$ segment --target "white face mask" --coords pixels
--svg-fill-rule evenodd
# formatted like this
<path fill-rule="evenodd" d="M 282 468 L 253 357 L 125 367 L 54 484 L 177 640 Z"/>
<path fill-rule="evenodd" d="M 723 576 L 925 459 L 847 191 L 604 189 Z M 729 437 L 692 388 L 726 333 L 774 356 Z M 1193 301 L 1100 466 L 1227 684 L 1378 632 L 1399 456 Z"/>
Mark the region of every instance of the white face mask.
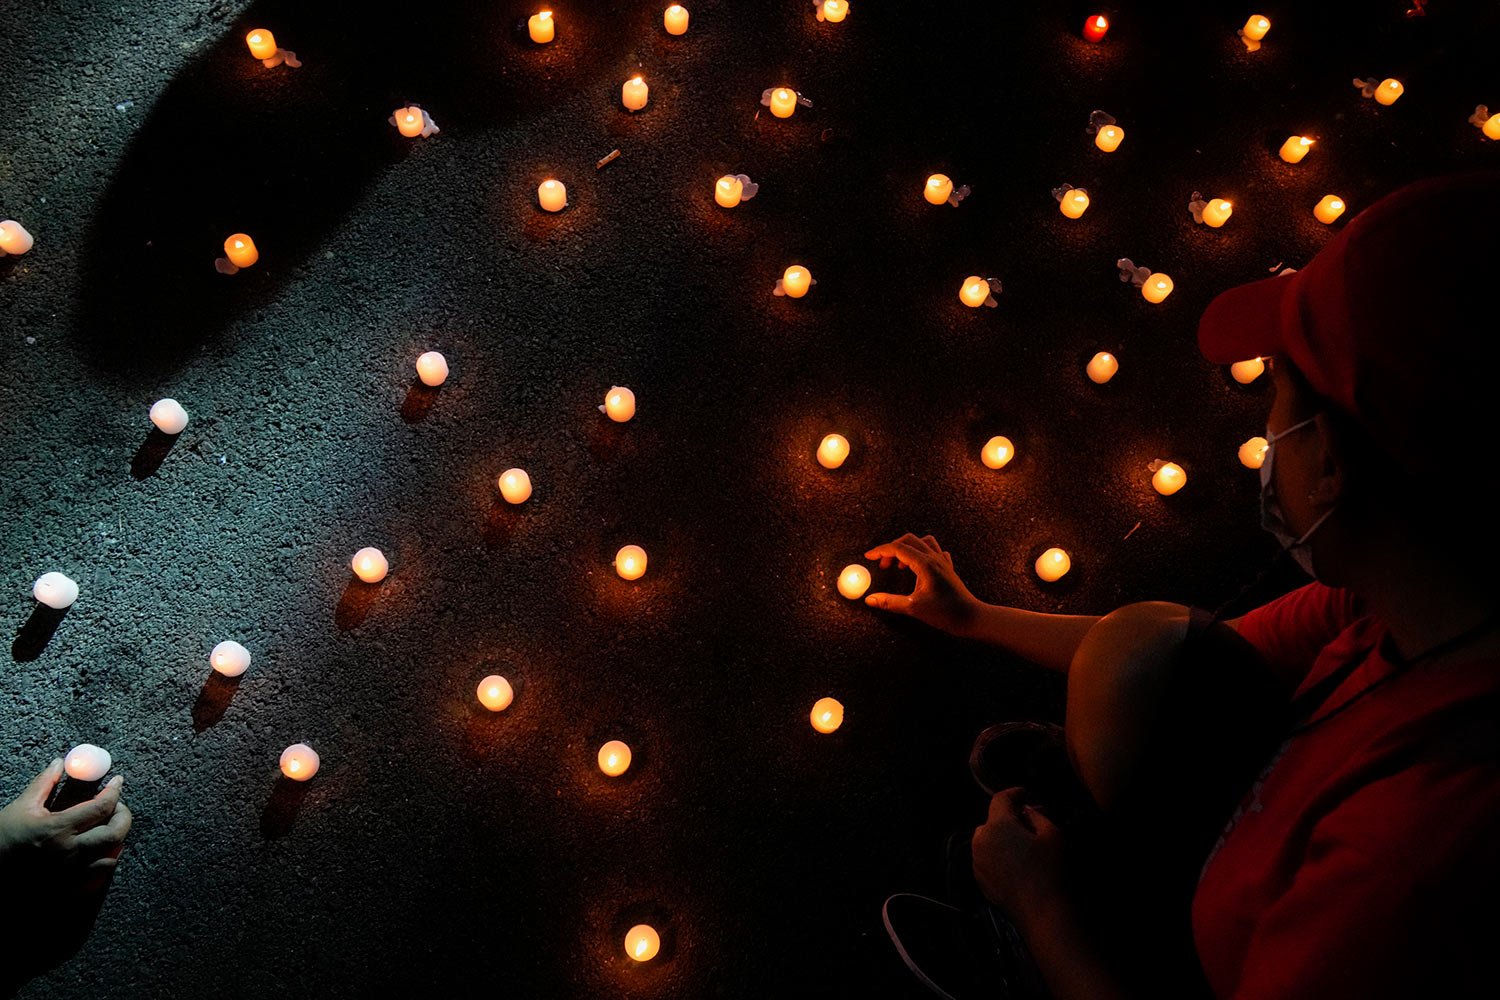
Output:
<path fill-rule="evenodd" d="M 1275 442 L 1315 422 L 1316 417 L 1310 417 L 1287 428 L 1278 434 L 1271 433 L 1268 428 L 1266 436 L 1267 448 L 1259 471 L 1261 487 L 1260 500 L 1261 524 L 1263 528 L 1273 534 L 1281 545 L 1308 575 L 1316 578 L 1311 550 L 1307 543 L 1314 533 L 1335 511 L 1337 507 L 1330 508 L 1298 538 L 1289 531 L 1284 514 L 1276 497 L 1272 473 Z"/>

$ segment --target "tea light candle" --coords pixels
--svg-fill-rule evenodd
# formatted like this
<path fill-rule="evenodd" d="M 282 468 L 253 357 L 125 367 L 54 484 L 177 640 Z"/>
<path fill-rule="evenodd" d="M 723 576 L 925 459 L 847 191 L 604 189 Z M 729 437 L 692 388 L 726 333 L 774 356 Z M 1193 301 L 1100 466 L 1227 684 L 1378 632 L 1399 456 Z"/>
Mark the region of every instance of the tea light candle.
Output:
<path fill-rule="evenodd" d="M 644 108 L 647 104 L 649 89 L 642 77 L 638 75 L 626 81 L 622 87 L 622 104 L 627 110 L 636 111 Z"/>
<path fill-rule="evenodd" d="M 612 420 L 616 422 L 626 422 L 633 418 L 636 411 L 636 400 L 633 391 L 625 387 L 615 386 L 610 389 L 606 395 L 604 404 L 600 408 Z"/>
<path fill-rule="evenodd" d="M 155 427 L 165 434 L 172 435 L 180 434 L 188 424 L 188 414 L 177 400 L 170 398 L 164 398 L 154 402 L 149 411 L 149 418 Z"/>
<path fill-rule="evenodd" d="M 92 744 L 78 744 L 69 751 L 64 760 L 64 771 L 68 778 L 83 782 L 98 782 L 107 774 L 112 764 L 112 757 L 107 750 Z"/>
<path fill-rule="evenodd" d="M 449 374 L 449 367 L 443 354 L 435 351 L 429 351 L 419 355 L 415 366 L 420 380 L 425 386 L 434 387 L 442 385 L 445 381 Z"/>
<path fill-rule="evenodd" d="M 548 10 L 542 10 L 528 19 L 528 32 L 532 41 L 539 44 L 549 43 L 554 39 L 555 31 L 555 24 L 552 12 Z"/>
<path fill-rule="evenodd" d="M 1241 34 L 1247 41 L 1258 42 L 1262 40 L 1268 32 L 1271 26 L 1270 20 L 1262 15 L 1252 15 L 1241 30 Z"/>
<path fill-rule="evenodd" d="M 645 573 L 647 566 L 647 555 L 642 547 L 632 544 L 625 546 L 618 550 L 614 563 L 617 574 L 623 579 L 631 581 L 639 579 Z"/>
<path fill-rule="evenodd" d="M 621 775 L 629 768 L 633 754 L 627 744 L 618 740 L 612 740 L 605 743 L 600 749 L 597 756 L 599 768 L 605 774 L 612 777 Z"/>
<path fill-rule="evenodd" d="M 236 233 L 226 239 L 224 245 L 225 255 L 232 264 L 239 268 L 246 268 L 255 264 L 258 260 L 258 250 L 250 236 L 243 233 Z"/>
<path fill-rule="evenodd" d="M 1230 364 L 1230 373 L 1236 382 L 1243 384 L 1249 384 L 1262 375 L 1265 370 L 1264 360 L 1258 357 Z"/>
<path fill-rule="evenodd" d="M 845 437 L 836 433 L 829 433 L 821 441 L 817 451 L 817 460 L 825 469 L 837 469 L 844 463 L 851 451 L 851 446 Z"/>
<path fill-rule="evenodd" d="M 1203 209 L 1202 217 L 1205 224 L 1212 228 L 1222 227 L 1232 214 L 1232 204 L 1224 199 L 1211 199 Z"/>
<path fill-rule="evenodd" d="M 1181 466 L 1172 462 L 1166 462 L 1158 467 L 1155 471 L 1152 478 L 1152 484 L 1158 493 L 1164 496 L 1170 496 L 1182 489 L 1186 481 L 1185 473 Z"/>
<path fill-rule="evenodd" d="M 844 714 L 844 707 L 839 701 L 831 697 L 825 697 L 816 701 L 810 713 L 810 720 L 814 729 L 820 733 L 827 734 L 834 732 L 841 726 Z"/>
<path fill-rule="evenodd" d="M 1099 14 L 1088 18 L 1083 26 L 1083 35 L 1086 40 L 1097 43 L 1103 39 L 1108 31 L 1109 21 L 1104 15 Z"/>
<path fill-rule="evenodd" d="M 1034 568 L 1039 578 L 1046 582 L 1055 582 L 1068 573 L 1071 567 L 1071 560 L 1067 552 L 1060 548 L 1054 547 L 1046 550 L 1036 561 Z"/>
<path fill-rule="evenodd" d="M 803 297 L 807 292 L 812 282 L 810 271 L 801 265 L 791 265 L 785 271 L 781 280 L 781 288 L 784 295 L 794 298 Z"/>
<path fill-rule="evenodd" d="M 0 221 L 0 256 L 11 255 L 22 255 L 29 251 L 34 244 L 34 238 L 20 223 L 14 220 Z"/>
<path fill-rule="evenodd" d="M 351 567 L 358 578 L 367 583 L 377 583 L 384 579 L 388 573 L 388 561 L 381 550 L 375 547 L 364 547 L 357 551 L 351 561 Z"/>
<path fill-rule="evenodd" d="M 625 949 L 628 956 L 638 962 L 648 961 L 658 954 L 660 946 L 660 939 L 657 931 L 649 925 L 641 924 L 632 927 L 627 933 L 625 939 Z"/>
<path fill-rule="evenodd" d="M 420 136 L 425 128 L 425 122 L 422 110 L 415 106 L 397 109 L 394 113 L 395 124 L 402 136 L 412 138 Z"/>
<path fill-rule="evenodd" d="M 1095 143 L 1098 148 L 1106 153 L 1115 151 L 1123 140 L 1124 134 L 1124 129 L 1114 124 L 1100 129 L 1096 132 Z"/>
<path fill-rule="evenodd" d="M 741 202 L 743 193 L 743 182 L 735 175 L 724 175 L 715 183 L 715 201 L 722 207 L 731 208 L 735 207 Z"/>
<path fill-rule="evenodd" d="M 849 564 L 840 573 L 837 586 L 841 595 L 850 600 L 856 600 L 864 596 L 871 584 L 871 575 L 867 568 L 859 564 Z"/>
<path fill-rule="evenodd" d="M 320 757 L 309 745 L 302 743 L 297 743 L 287 747 L 281 754 L 279 763 L 282 774 L 289 779 L 296 781 L 307 781 L 316 774 L 320 766 Z"/>
<path fill-rule="evenodd" d="M 514 505 L 522 503 L 532 495 L 532 485 L 527 471 L 517 468 L 512 468 L 503 473 L 498 480 L 498 487 L 501 494 L 507 502 Z"/>
<path fill-rule="evenodd" d="M 934 174 L 929 176 L 923 190 L 925 200 L 934 205 L 941 205 L 947 202 L 953 191 L 953 183 L 947 175 L 941 174 Z"/>
<path fill-rule="evenodd" d="M 1295 135 L 1288 137 L 1279 150 L 1279 155 L 1282 160 L 1290 164 L 1300 163 L 1304 158 L 1315 141 L 1305 136 Z"/>
<path fill-rule="evenodd" d="M 1086 366 L 1086 374 L 1095 384 L 1105 384 L 1117 373 L 1119 366 L 1117 359 L 1111 354 L 1106 352 L 1097 352 Z"/>
<path fill-rule="evenodd" d="M 971 276 L 966 278 L 960 289 L 959 296 L 964 305 L 973 308 L 977 308 L 983 305 L 989 299 L 990 287 L 988 281 L 977 276 Z"/>
<path fill-rule="evenodd" d="M 1239 461 L 1248 469 L 1257 470 L 1262 467 L 1269 444 L 1266 438 L 1258 436 L 1254 436 L 1243 443 L 1238 450 Z"/>
<path fill-rule="evenodd" d="M 770 97 L 770 111 L 776 118 L 789 118 L 796 111 L 797 99 L 795 92 L 788 88 L 780 87 L 773 90 Z"/>
<path fill-rule="evenodd" d="M 251 664 L 251 654 L 245 646 L 234 640 L 225 640 L 218 643 L 210 653 L 209 661 L 213 670 L 226 677 L 237 677 L 243 674 Z"/>
<path fill-rule="evenodd" d="M 849 9 L 846 0 L 824 0 L 821 9 L 822 19 L 834 23 L 842 22 L 847 15 Z"/>
<path fill-rule="evenodd" d="M 267 29 L 254 29 L 247 34 L 246 41 L 250 52 L 255 59 L 262 60 L 274 58 L 278 50 L 274 35 Z"/>
<path fill-rule="evenodd" d="M 549 212 L 557 212 L 562 210 L 567 204 L 566 188 L 564 184 L 554 179 L 549 178 L 538 187 L 538 200 L 541 208 Z"/>
<path fill-rule="evenodd" d="M 1374 95 L 1375 100 L 1381 105 L 1388 106 L 1392 104 L 1404 94 L 1404 85 L 1394 78 L 1387 78 L 1379 84 Z"/>
<path fill-rule="evenodd" d="M 69 607 L 76 601 L 79 591 L 77 583 L 61 572 L 52 571 L 42 574 L 34 583 L 32 592 L 35 599 L 42 604 L 55 610 L 61 610 Z"/>
<path fill-rule="evenodd" d="M 1142 296 L 1150 303 L 1160 303 L 1171 294 L 1174 284 L 1171 278 L 1163 273 L 1152 273 L 1141 287 Z"/>
<path fill-rule="evenodd" d="M 1313 211 L 1317 220 L 1324 224 L 1331 224 L 1339 218 L 1345 211 L 1345 204 L 1339 197 L 1330 194 L 1325 196 L 1318 202 Z"/>
<path fill-rule="evenodd" d="M 505 677 L 498 675 L 489 675 L 480 681 L 477 688 L 477 697 L 482 706 L 492 712 L 504 711 L 512 702 L 514 694 L 512 686 Z"/>
<path fill-rule="evenodd" d="M 1086 191 L 1079 188 L 1074 188 L 1064 193 L 1059 202 L 1061 212 L 1066 217 L 1072 219 L 1080 218 L 1089 207 L 1090 199 Z"/>
<path fill-rule="evenodd" d="M 1500 112 L 1488 117 L 1481 127 L 1482 134 L 1487 138 L 1493 140 L 1500 140 Z M 3 237 L 0 237 L 0 248 L 3 248 Z M 0 223 L 0 230 L 6 224 Z"/>
<path fill-rule="evenodd" d="M 1011 461 L 1014 456 L 1015 450 L 1013 444 L 1009 438 L 1004 436 L 992 436 L 981 449 L 981 461 L 986 467 L 996 470 L 1001 469 Z"/>
<path fill-rule="evenodd" d="M 690 17 L 688 10 L 681 5 L 675 4 L 666 8 L 664 12 L 664 26 L 667 33 L 677 36 L 683 35 L 688 29 Z"/>

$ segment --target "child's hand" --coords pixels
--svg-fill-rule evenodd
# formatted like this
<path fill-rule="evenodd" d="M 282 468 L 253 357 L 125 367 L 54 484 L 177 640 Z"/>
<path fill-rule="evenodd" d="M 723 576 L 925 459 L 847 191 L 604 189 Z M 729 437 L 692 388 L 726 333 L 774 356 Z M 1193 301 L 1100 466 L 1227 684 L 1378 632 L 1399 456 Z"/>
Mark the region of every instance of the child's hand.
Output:
<path fill-rule="evenodd" d="M 60 873 L 91 877 L 113 868 L 132 822 L 131 812 L 120 800 L 122 777 L 117 775 L 92 799 L 56 813 L 47 810 L 46 802 L 63 772 L 63 761 L 58 758 L 39 774 L 17 798 L 0 810 L 0 865 L 14 871 L 25 865 L 26 873 L 40 877 Z"/>
<path fill-rule="evenodd" d="M 970 593 L 954 570 L 951 554 L 943 550 L 931 534 L 921 538 L 909 533 L 894 541 L 876 547 L 865 553 L 868 559 L 879 558 L 881 568 L 889 568 L 893 560 L 916 575 L 916 586 L 910 595 L 875 593 L 866 596 L 865 601 L 871 607 L 908 615 L 936 628 L 957 635 L 966 635 L 976 619 L 982 603 Z"/>

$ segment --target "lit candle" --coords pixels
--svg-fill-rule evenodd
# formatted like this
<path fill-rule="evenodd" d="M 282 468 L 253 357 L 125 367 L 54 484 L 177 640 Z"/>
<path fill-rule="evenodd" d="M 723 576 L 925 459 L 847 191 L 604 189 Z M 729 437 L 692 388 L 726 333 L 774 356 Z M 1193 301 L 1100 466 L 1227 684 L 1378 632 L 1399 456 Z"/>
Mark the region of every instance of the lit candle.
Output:
<path fill-rule="evenodd" d="M 1249 439 L 1240 446 L 1237 453 L 1240 462 L 1247 468 L 1257 470 L 1262 466 L 1269 444 L 1265 437 L 1256 436 Z"/>
<path fill-rule="evenodd" d="M 14 220 L 0 221 L 0 256 L 13 255 L 19 256 L 29 251 L 34 243 L 34 238 L 20 223 Z"/>
<path fill-rule="evenodd" d="M 1060 548 L 1054 547 L 1046 550 L 1037 560 L 1035 564 L 1035 571 L 1040 579 L 1046 582 L 1056 582 L 1071 569 L 1071 560 L 1067 552 Z"/>
<path fill-rule="evenodd" d="M 528 29 L 531 40 L 536 43 L 542 44 L 552 42 L 555 32 L 555 25 L 551 11 L 544 10 L 528 18 Z"/>
<path fill-rule="evenodd" d="M 626 422 L 633 418 L 636 411 L 636 401 L 633 391 L 625 387 L 615 386 L 610 389 L 606 395 L 604 404 L 599 408 L 612 420 L 616 422 Z"/>
<path fill-rule="evenodd" d="M 743 191 L 743 183 L 736 175 L 723 175 L 715 184 L 715 200 L 721 207 L 732 208 L 741 203 Z"/>
<path fill-rule="evenodd" d="M 1315 141 L 1305 136 L 1295 135 L 1289 137 L 1280 148 L 1279 155 L 1282 160 L 1288 163 L 1293 164 L 1301 162 L 1305 157 Z"/>
<path fill-rule="evenodd" d="M 1224 199 L 1212 199 L 1205 206 L 1202 213 L 1203 223 L 1212 228 L 1219 228 L 1232 216 L 1232 204 Z"/>
<path fill-rule="evenodd" d="M 237 677 L 243 674 L 251 664 L 251 654 L 245 646 L 234 640 L 225 640 L 218 643 L 211 652 L 209 658 L 212 669 L 225 677 Z"/>
<path fill-rule="evenodd" d="M 1083 28 L 1083 36 L 1090 42 L 1098 43 L 1105 37 L 1109 26 L 1109 21 L 1105 15 L 1100 14 L 1089 17 L 1086 21 Z"/>
<path fill-rule="evenodd" d="M 848 3 L 844 0 L 823 0 L 821 7 L 821 19 L 834 23 L 842 22 L 848 14 Z"/>
<path fill-rule="evenodd" d="M 1086 375 L 1097 384 L 1105 384 L 1117 373 L 1119 366 L 1117 359 L 1111 354 L 1106 352 L 1097 352 L 1086 366 Z"/>
<path fill-rule="evenodd" d="M 1059 201 L 1061 211 L 1064 216 L 1071 219 L 1076 219 L 1081 217 L 1089 206 L 1090 200 L 1086 190 L 1079 188 L 1073 188 L 1063 194 Z"/>
<path fill-rule="evenodd" d="M 246 41 L 250 52 L 254 58 L 261 60 L 274 58 L 277 52 L 277 45 L 274 36 L 268 29 L 254 29 L 247 34 Z"/>
<path fill-rule="evenodd" d="M 1265 370 L 1264 360 L 1258 357 L 1230 364 L 1230 372 L 1235 381 L 1241 384 L 1249 384 L 1262 375 Z"/>
<path fill-rule="evenodd" d="M 398 109 L 394 113 L 395 124 L 402 136 L 412 138 L 421 136 L 425 126 L 424 116 L 422 111 L 417 105 Z"/>
<path fill-rule="evenodd" d="M 45 573 L 34 582 L 32 593 L 37 601 L 55 610 L 61 610 L 69 607 L 76 601 L 79 591 L 77 583 L 63 573 L 54 571 Z"/>
<path fill-rule="evenodd" d="M 1186 481 L 1185 473 L 1181 466 L 1172 462 L 1165 462 L 1155 469 L 1152 479 L 1152 484 L 1158 493 L 1164 496 L 1170 496 L 1182 489 Z"/>
<path fill-rule="evenodd" d="M 307 781 L 316 774 L 320 766 L 320 757 L 309 745 L 302 743 L 297 743 L 289 746 L 282 752 L 279 763 L 282 774 L 289 779 L 297 781 Z"/>
<path fill-rule="evenodd" d="M 816 701 L 810 713 L 810 720 L 814 729 L 823 734 L 832 733 L 840 727 L 843 721 L 844 707 L 839 701 L 831 697 L 825 697 Z"/>
<path fill-rule="evenodd" d="M 953 191 L 953 183 L 947 175 L 941 174 L 933 174 L 928 178 L 923 191 L 925 200 L 934 205 L 940 205 L 947 202 Z"/>
<path fill-rule="evenodd" d="M 678 36 L 682 35 L 687 31 L 690 17 L 688 10 L 681 5 L 675 4 L 666 8 L 664 12 L 664 26 L 667 33 Z"/>
<path fill-rule="evenodd" d="M 1493 140 L 1500 140 L 1500 114 L 1496 114 L 1490 116 L 1486 119 L 1481 127 L 1482 134 L 1487 138 Z M 0 236 L 0 247 L 3 247 L 3 236 Z M 3 229 L 4 223 L 0 223 L 0 229 Z"/>
<path fill-rule="evenodd" d="M 1171 278 L 1163 273 L 1152 273 L 1141 286 L 1142 295 L 1149 303 L 1160 303 L 1171 294 L 1174 284 Z"/>
<path fill-rule="evenodd" d="M 960 289 L 959 296 L 964 305 L 974 308 L 984 305 L 989 298 L 990 288 L 988 281 L 978 276 L 971 276 L 966 278 Z"/>
<path fill-rule="evenodd" d="M 788 88 L 780 87 L 774 89 L 771 94 L 769 107 L 774 116 L 780 118 L 789 118 L 794 113 L 797 103 L 796 93 Z"/>
<path fill-rule="evenodd" d="M 225 254 L 227 258 L 235 267 L 243 269 L 254 265 L 258 260 L 258 250 L 250 236 L 243 233 L 236 233 L 226 239 L 224 245 Z"/>
<path fill-rule="evenodd" d="M 1004 436 L 992 436 L 981 449 L 981 461 L 986 467 L 996 470 L 1001 469 L 1011 461 L 1014 456 L 1015 450 L 1013 444 L 1009 438 Z"/>
<path fill-rule="evenodd" d="M 647 961 L 657 956 L 660 946 L 660 939 L 657 931 L 649 925 L 641 924 L 632 927 L 627 933 L 625 939 L 625 949 L 628 956 L 639 963 Z"/>
<path fill-rule="evenodd" d="M 505 677 L 498 675 L 489 675 L 479 682 L 477 689 L 477 696 L 480 703 L 491 712 L 499 712 L 507 708 L 513 702 L 513 688 Z"/>
<path fill-rule="evenodd" d="M 185 428 L 188 422 L 188 414 L 177 400 L 170 398 L 164 398 L 154 402 L 149 411 L 149 418 L 155 427 L 165 434 L 172 435 L 180 434 Z"/>
<path fill-rule="evenodd" d="M 649 89 L 641 76 L 637 75 L 624 83 L 622 87 L 622 104 L 627 110 L 636 111 L 646 107 Z"/>
<path fill-rule="evenodd" d="M 618 550 L 614 563 L 618 575 L 623 579 L 632 581 L 638 579 L 645 573 L 647 566 L 647 554 L 640 546 L 631 544 L 625 546 Z"/>
<path fill-rule="evenodd" d="M 1323 197 L 1314 208 L 1314 214 L 1318 221 L 1324 224 L 1331 224 L 1339 218 L 1345 211 L 1345 204 L 1339 197 L 1330 194 Z"/>
<path fill-rule="evenodd" d="M 856 600 L 864 596 L 871 584 L 871 575 L 867 568 L 859 564 L 850 564 L 841 571 L 837 586 L 841 595 L 850 600 Z"/>
<path fill-rule="evenodd" d="M 498 480 L 498 487 L 501 494 L 507 502 L 514 505 L 522 503 L 532 495 L 532 487 L 528 472 L 518 468 L 512 468 L 503 473 Z"/>
<path fill-rule="evenodd" d="M 441 386 L 449 375 L 449 367 L 443 354 L 435 351 L 428 351 L 419 356 L 415 365 L 420 381 L 425 385 L 432 387 Z"/>
<path fill-rule="evenodd" d="M 1246 22 L 1240 33 L 1247 41 L 1258 42 L 1264 38 L 1271 26 L 1270 20 L 1262 15 L 1252 15 Z"/>
<path fill-rule="evenodd" d="M 107 750 L 92 744 L 85 743 L 73 747 L 64 758 L 64 775 L 55 785 L 46 802 L 46 808 L 52 812 L 58 812 L 91 799 L 98 793 L 112 764 L 112 758 Z"/>
<path fill-rule="evenodd" d="M 812 282 L 812 277 L 808 269 L 800 265 L 792 265 L 786 269 L 779 283 L 780 290 L 786 296 L 796 298 L 803 297 L 807 292 Z"/>
<path fill-rule="evenodd" d="M 358 550 L 351 561 L 353 571 L 359 579 L 367 583 L 378 583 L 386 577 L 389 568 L 387 559 L 381 550 L 375 547 L 365 547 Z"/>
<path fill-rule="evenodd" d="M 621 775 L 629 768 L 633 754 L 627 744 L 618 740 L 611 740 L 602 745 L 597 756 L 599 768 L 605 774 L 612 777 Z"/>
<path fill-rule="evenodd" d="M 557 212 L 562 210 L 567 204 L 566 188 L 564 184 L 554 179 L 547 179 L 538 187 L 538 198 L 541 208 L 549 212 Z"/>
<path fill-rule="evenodd" d="M 1114 124 L 1097 130 L 1095 141 L 1096 147 L 1107 153 L 1115 151 L 1123 140 L 1124 134 L 1124 129 Z"/>
<path fill-rule="evenodd" d="M 817 460 L 824 468 L 831 469 L 839 468 L 847 458 L 851 449 L 848 440 L 842 435 L 835 433 L 830 433 L 822 439 L 817 451 Z"/>
<path fill-rule="evenodd" d="M 1387 78 L 1379 84 L 1374 93 L 1375 100 L 1382 105 L 1389 106 L 1402 96 L 1405 87 L 1398 81 L 1393 78 Z"/>

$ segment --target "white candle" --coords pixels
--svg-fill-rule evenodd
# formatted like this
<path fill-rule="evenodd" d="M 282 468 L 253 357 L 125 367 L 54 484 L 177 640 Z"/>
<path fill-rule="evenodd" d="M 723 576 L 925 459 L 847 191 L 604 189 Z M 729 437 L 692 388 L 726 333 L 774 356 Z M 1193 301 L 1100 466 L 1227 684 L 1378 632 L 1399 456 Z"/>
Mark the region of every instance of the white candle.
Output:
<path fill-rule="evenodd" d="M 629 768 L 632 757 L 632 752 L 628 745 L 619 740 L 612 740 L 605 743 L 598 752 L 598 764 L 602 772 L 612 777 L 621 775 Z"/>
<path fill-rule="evenodd" d="M 379 548 L 373 547 L 365 547 L 358 550 L 351 561 L 351 565 L 354 572 L 361 580 L 367 583 L 378 583 L 386 577 L 389 567 L 387 559 Z"/>
<path fill-rule="evenodd" d="M 1173 292 L 1174 283 L 1168 275 L 1159 272 L 1151 274 L 1141 286 L 1142 295 L 1148 302 L 1160 303 Z"/>
<path fill-rule="evenodd" d="M 817 459 L 824 468 L 835 469 L 841 466 L 850 454 L 851 446 L 845 437 L 836 433 L 832 433 L 825 436 L 820 443 L 817 453 Z"/>
<path fill-rule="evenodd" d="M 499 675 L 490 675 L 481 680 L 477 688 L 477 697 L 481 704 L 491 712 L 503 711 L 512 703 L 514 694 L 512 686 L 507 679 Z"/>
<path fill-rule="evenodd" d="M 64 771 L 70 779 L 86 782 L 96 782 L 101 780 L 108 772 L 112 764 L 112 757 L 107 750 L 92 744 L 85 743 L 73 747 L 66 756 L 64 762 Z"/>
<path fill-rule="evenodd" d="M 674 4 L 666 8 L 664 12 L 664 26 L 667 33 L 677 36 L 683 35 L 688 29 L 690 17 L 688 10 L 681 5 Z"/>
<path fill-rule="evenodd" d="M 1264 373 L 1265 367 L 1263 358 L 1253 358 L 1231 364 L 1230 369 L 1231 376 L 1240 384 L 1248 384 L 1254 381 Z"/>
<path fill-rule="evenodd" d="M 251 663 L 251 654 L 245 646 L 234 640 L 225 640 L 218 643 L 213 649 L 209 658 L 212 669 L 225 677 L 237 677 L 245 673 Z"/>
<path fill-rule="evenodd" d="M 604 404 L 599 407 L 610 419 L 616 422 L 626 422 L 633 418 L 636 411 L 636 401 L 634 392 L 628 388 L 620 386 L 613 386 L 606 395 Z"/>
<path fill-rule="evenodd" d="M 548 10 L 542 10 L 528 19 L 528 32 L 532 41 L 539 44 L 551 43 L 555 35 L 555 23 L 552 12 Z"/>
<path fill-rule="evenodd" d="M 1186 481 L 1186 475 L 1181 466 L 1172 462 L 1166 462 L 1157 467 L 1153 475 L 1152 483 L 1157 492 L 1164 496 L 1170 496 L 1182 489 Z"/>
<path fill-rule="evenodd" d="M 850 564 L 841 571 L 838 581 L 838 589 L 841 595 L 850 600 L 856 600 L 864 596 L 871 584 L 871 574 L 867 568 L 859 564 Z"/>
<path fill-rule="evenodd" d="M 520 468 L 512 468 L 503 473 L 498 480 L 498 488 L 504 499 L 511 504 L 521 504 L 532 495 L 532 486 L 528 473 Z"/>
<path fill-rule="evenodd" d="M 639 962 L 649 961 L 658 954 L 660 946 L 659 934 L 654 928 L 646 924 L 632 926 L 625 938 L 625 951 L 632 960 Z"/>
<path fill-rule="evenodd" d="M 416 371 L 421 382 L 430 387 L 441 386 L 449 375 L 449 367 L 443 354 L 435 351 L 428 351 L 419 356 L 416 362 Z"/>
<path fill-rule="evenodd" d="M 185 428 L 189 419 L 186 411 L 174 398 L 163 398 L 153 404 L 149 412 L 150 421 L 162 432 L 169 435 L 179 435 Z"/>
<path fill-rule="evenodd" d="M 636 111 L 644 108 L 648 100 L 649 88 L 641 76 L 637 75 L 625 82 L 622 86 L 622 104 L 627 110 Z"/>
<path fill-rule="evenodd" d="M 549 212 L 559 212 L 568 204 L 565 184 L 554 179 L 547 179 L 538 187 L 538 198 L 541 208 Z"/>
<path fill-rule="evenodd" d="M 1010 462 L 1014 456 L 1015 450 L 1012 441 L 1007 437 L 999 435 L 990 438 L 983 447 L 981 451 L 981 461 L 988 468 L 997 470 L 1002 468 Z"/>
<path fill-rule="evenodd" d="M 1095 354 L 1086 367 L 1086 375 L 1097 384 L 1105 384 L 1117 373 L 1119 366 L 1117 359 L 1111 354 L 1106 352 L 1100 352 Z"/>
<path fill-rule="evenodd" d="M 642 547 L 633 544 L 624 546 L 618 550 L 614 565 L 618 575 L 625 580 L 635 580 L 644 575 L 647 567 L 647 554 Z"/>
<path fill-rule="evenodd" d="M 1237 455 L 1241 463 L 1247 468 L 1257 470 L 1263 465 L 1265 456 L 1269 446 L 1267 439 L 1256 435 L 1244 442 L 1238 450 Z"/>
<path fill-rule="evenodd" d="M 292 780 L 299 781 L 307 781 L 316 774 L 320 766 L 320 757 L 311 747 L 303 743 L 297 743 L 287 747 L 281 754 L 279 764 L 283 775 Z"/>
<path fill-rule="evenodd" d="M 29 251 L 34 244 L 34 238 L 20 223 L 14 220 L 0 221 L 0 256 L 11 255 L 22 255 Z"/>
<path fill-rule="evenodd" d="M 79 591 L 77 583 L 62 573 L 54 571 L 42 574 L 34 583 L 32 592 L 37 601 L 55 610 L 67 609 L 76 601 Z"/>
<path fill-rule="evenodd" d="M 812 725 L 818 732 L 826 734 L 834 732 L 841 726 L 844 714 L 844 707 L 839 701 L 831 697 L 825 697 L 816 701 L 810 713 L 810 720 Z"/>
<path fill-rule="evenodd" d="M 1071 569 L 1071 559 L 1066 551 L 1056 546 L 1045 551 L 1037 560 L 1034 567 L 1039 578 L 1046 582 L 1056 582 Z"/>

